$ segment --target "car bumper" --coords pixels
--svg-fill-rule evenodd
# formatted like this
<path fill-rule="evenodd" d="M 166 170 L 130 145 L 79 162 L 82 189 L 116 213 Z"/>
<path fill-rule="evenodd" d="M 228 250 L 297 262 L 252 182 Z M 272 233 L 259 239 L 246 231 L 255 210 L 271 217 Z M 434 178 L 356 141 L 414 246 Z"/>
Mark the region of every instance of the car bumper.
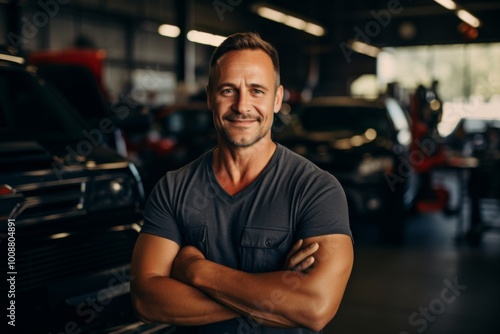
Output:
<path fill-rule="evenodd" d="M 16 284 L 16 302 L 18 306 L 17 328 L 26 332 L 44 331 L 63 332 L 67 330 L 66 326 L 84 331 L 122 321 L 124 315 L 129 318 L 134 316 L 130 301 L 130 261 L 133 249 L 142 224 L 142 214 L 140 209 L 110 211 L 91 214 L 84 217 L 51 221 L 19 227 L 17 231 L 16 258 L 17 279 Z"/>

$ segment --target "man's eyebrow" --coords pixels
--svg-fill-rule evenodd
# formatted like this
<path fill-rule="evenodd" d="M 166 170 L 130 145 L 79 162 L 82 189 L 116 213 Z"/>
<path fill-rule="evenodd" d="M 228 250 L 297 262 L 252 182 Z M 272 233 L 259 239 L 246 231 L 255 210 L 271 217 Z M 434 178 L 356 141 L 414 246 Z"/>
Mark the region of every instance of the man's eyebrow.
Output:
<path fill-rule="evenodd" d="M 236 88 L 236 85 L 231 83 L 225 82 L 226 83 L 221 83 L 216 86 L 214 90 L 216 91 L 220 91 L 221 89 L 232 88 Z"/>
<path fill-rule="evenodd" d="M 253 88 L 259 88 L 259 89 L 268 91 L 270 89 L 265 85 L 257 83 L 254 83 L 249 85 Z"/>
<path fill-rule="evenodd" d="M 216 90 L 219 90 L 228 87 L 233 88 L 237 88 L 237 85 L 229 82 L 221 83 L 216 86 Z M 268 91 L 269 89 L 266 85 L 258 83 L 251 83 L 250 86 L 252 88 L 257 88 L 263 90 Z"/>

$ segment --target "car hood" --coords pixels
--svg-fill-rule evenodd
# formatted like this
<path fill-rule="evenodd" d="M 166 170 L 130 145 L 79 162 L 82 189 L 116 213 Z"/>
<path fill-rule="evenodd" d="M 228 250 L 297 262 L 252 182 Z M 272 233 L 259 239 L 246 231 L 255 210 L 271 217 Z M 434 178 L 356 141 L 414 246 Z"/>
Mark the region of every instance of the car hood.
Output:
<path fill-rule="evenodd" d="M 327 134 L 311 133 L 298 135 L 289 138 L 280 140 L 280 143 L 297 153 L 307 158 L 314 163 L 323 168 L 330 169 L 333 167 L 337 170 L 348 170 L 357 166 L 366 154 L 374 156 L 385 156 L 391 154 L 394 142 L 388 138 L 380 136 L 374 139 L 368 139 L 360 135 L 336 137 Z"/>
<path fill-rule="evenodd" d="M 126 159 L 122 157 L 112 150 L 99 146 L 92 146 L 89 141 L 83 142 L 64 142 L 22 141 L 0 142 L 0 164 L 5 172 L 16 172 L 40 170 L 58 168 L 73 168 L 78 169 L 95 168 L 101 165 L 116 163 L 126 165 L 127 163 Z"/>

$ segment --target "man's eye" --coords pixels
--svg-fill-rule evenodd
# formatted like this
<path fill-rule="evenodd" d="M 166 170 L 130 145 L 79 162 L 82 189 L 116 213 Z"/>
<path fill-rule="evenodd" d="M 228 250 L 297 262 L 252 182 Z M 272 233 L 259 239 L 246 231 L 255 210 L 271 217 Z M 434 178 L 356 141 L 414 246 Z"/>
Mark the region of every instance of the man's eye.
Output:
<path fill-rule="evenodd" d="M 263 91 L 258 89 L 254 89 L 253 93 L 254 91 L 254 94 L 263 94 Z"/>
<path fill-rule="evenodd" d="M 233 93 L 233 89 L 226 88 L 228 89 L 224 89 L 222 90 L 222 94 L 228 95 L 226 94 L 231 94 Z"/>

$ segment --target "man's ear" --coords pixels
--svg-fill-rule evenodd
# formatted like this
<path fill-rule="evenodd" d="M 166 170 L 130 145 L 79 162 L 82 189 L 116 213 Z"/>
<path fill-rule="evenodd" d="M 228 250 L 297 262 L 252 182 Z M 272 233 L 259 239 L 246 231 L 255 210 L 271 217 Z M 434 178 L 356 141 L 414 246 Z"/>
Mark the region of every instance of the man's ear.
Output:
<path fill-rule="evenodd" d="M 213 110 L 212 107 L 212 100 L 211 91 L 208 85 L 207 84 L 206 89 L 207 105 L 208 109 L 212 111 Z"/>
<path fill-rule="evenodd" d="M 284 89 L 282 85 L 280 85 L 277 89 L 275 96 L 274 107 L 274 113 L 280 112 L 282 104 L 283 101 Z"/>

